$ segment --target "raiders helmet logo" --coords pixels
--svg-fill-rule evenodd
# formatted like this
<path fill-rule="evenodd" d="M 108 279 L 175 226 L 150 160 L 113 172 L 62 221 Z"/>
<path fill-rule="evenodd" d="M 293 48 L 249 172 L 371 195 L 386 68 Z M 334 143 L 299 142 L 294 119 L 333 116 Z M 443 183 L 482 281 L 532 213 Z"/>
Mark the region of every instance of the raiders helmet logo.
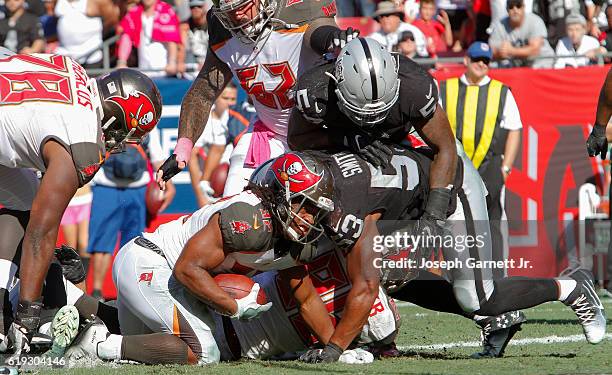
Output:
<path fill-rule="evenodd" d="M 126 98 L 119 96 L 112 96 L 106 99 L 115 103 L 121 108 L 125 118 L 124 120 L 128 130 L 136 129 L 133 136 L 139 137 L 143 136 L 154 128 L 157 122 L 157 115 L 151 99 L 146 95 L 139 91 L 132 91 Z"/>
<path fill-rule="evenodd" d="M 308 169 L 303 160 L 298 156 L 292 153 L 288 153 L 281 157 L 276 159 L 272 166 L 276 178 L 282 186 L 289 186 L 289 191 L 292 193 L 302 192 L 318 184 L 322 177 L 323 173 L 318 174 Z"/>

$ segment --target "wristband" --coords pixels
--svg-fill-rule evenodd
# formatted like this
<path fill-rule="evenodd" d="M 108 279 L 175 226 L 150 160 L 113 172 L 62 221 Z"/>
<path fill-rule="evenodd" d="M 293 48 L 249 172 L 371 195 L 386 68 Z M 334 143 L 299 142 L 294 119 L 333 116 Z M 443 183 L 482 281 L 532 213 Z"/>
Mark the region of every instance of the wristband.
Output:
<path fill-rule="evenodd" d="M 439 220 L 446 220 L 446 211 L 447 211 L 451 196 L 451 190 L 447 188 L 434 188 L 430 190 L 428 200 L 425 208 L 425 212 L 429 213 L 430 215 Z"/>
<path fill-rule="evenodd" d="M 178 138 L 178 140 L 173 153 L 176 155 L 176 162 L 183 162 L 187 163 L 190 158 L 193 147 L 193 142 L 189 139 L 185 137 Z"/>

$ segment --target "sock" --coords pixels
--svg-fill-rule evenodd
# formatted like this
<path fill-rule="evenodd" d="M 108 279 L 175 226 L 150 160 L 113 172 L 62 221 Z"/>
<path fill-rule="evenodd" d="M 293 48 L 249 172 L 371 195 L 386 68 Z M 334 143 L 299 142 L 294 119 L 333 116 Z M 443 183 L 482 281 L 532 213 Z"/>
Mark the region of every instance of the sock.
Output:
<path fill-rule="evenodd" d="M 99 358 L 107 360 L 117 360 L 121 359 L 121 351 L 123 339 L 123 336 L 120 335 L 110 334 L 105 341 L 98 343 L 97 348 L 97 354 Z"/>
<path fill-rule="evenodd" d="M 510 277 L 494 281 L 495 286 L 493 294 L 485 303 L 481 303 L 481 308 L 474 312 L 479 315 L 492 316 L 496 316 L 510 311 L 521 310 L 539 305 L 546 302 L 558 300 L 558 288 L 555 279 L 541 279 L 522 277 Z"/>
<path fill-rule="evenodd" d="M 118 311 L 116 307 L 108 305 L 86 294 L 82 294 L 74 304 L 82 318 L 88 318 L 92 315 L 98 316 L 106 325 L 110 333 L 116 334 L 120 334 L 120 329 L 118 317 Z"/>
<path fill-rule="evenodd" d="M 487 318 L 486 316 L 476 315 L 474 315 L 472 319 L 476 322 L 479 322 Z"/>
<path fill-rule="evenodd" d="M 132 360 L 147 364 L 188 364 L 189 348 L 187 344 L 177 336 L 165 333 L 156 333 L 152 334 L 124 336 L 121 347 L 121 359 Z"/>
<path fill-rule="evenodd" d="M 571 293 L 576 287 L 577 283 L 576 280 L 570 279 L 563 279 L 557 278 L 559 279 L 555 279 L 557 283 L 558 291 L 558 300 L 563 302 L 568 298 Z"/>

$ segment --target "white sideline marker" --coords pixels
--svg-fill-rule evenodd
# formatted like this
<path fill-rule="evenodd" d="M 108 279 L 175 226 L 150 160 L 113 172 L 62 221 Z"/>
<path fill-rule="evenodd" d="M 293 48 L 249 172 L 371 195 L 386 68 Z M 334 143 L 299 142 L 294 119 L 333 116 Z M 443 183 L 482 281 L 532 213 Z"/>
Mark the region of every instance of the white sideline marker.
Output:
<path fill-rule="evenodd" d="M 555 336 L 557 335 L 542 337 L 517 339 L 510 341 L 509 346 L 521 346 L 535 344 L 550 344 L 574 342 L 578 342 L 586 340 L 583 334 L 576 334 L 578 335 L 562 336 Z M 466 341 L 464 342 L 444 343 L 440 344 L 424 345 L 397 346 L 399 350 L 441 350 L 460 347 L 481 347 L 481 341 Z M 612 334 L 605 334 L 605 340 L 612 340 Z"/>

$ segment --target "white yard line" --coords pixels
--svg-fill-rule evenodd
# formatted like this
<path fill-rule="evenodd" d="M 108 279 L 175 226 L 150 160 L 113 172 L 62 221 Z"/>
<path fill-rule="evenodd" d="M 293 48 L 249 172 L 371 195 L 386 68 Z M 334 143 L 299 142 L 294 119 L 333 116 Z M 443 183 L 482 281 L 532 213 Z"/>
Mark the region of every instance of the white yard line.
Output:
<path fill-rule="evenodd" d="M 529 338 L 517 339 L 510 341 L 509 345 L 521 346 L 535 344 L 551 344 L 586 341 L 584 335 L 578 334 L 579 335 L 561 336 L 552 335 L 552 336 Z M 446 343 L 427 345 L 421 345 L 399 346 L 398 349 L 403 350 L 441 350 L 459 347 L 480 347 L 482 342 L 476 341 L 467 341 L 463 342 Z M 612 340 L 612 334 L 606 334 L 605 340 Z"/>

